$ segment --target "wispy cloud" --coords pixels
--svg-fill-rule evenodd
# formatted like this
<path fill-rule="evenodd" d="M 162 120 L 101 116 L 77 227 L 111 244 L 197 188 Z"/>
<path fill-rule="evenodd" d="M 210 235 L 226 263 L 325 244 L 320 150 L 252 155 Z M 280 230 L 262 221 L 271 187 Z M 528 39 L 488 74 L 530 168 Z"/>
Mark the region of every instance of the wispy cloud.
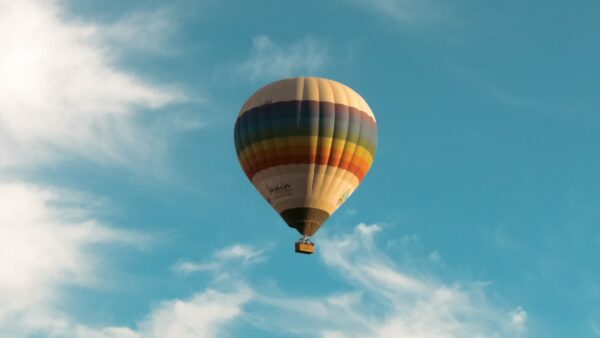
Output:
<path fill-rule="evenodd" d="M 353 289 L 317 297 L 298 294 L 289 294 L 259 285 L 255 285 L 241 274 L 235 279 L 221 280 L 217 272 L 214 282 L 222 291 L 215 291 L 210 288 L 185 301 L 178 300 L 168 301 L 152 312 L 145 323 L 167 323 L 166 327 L 173 325 L 173 331 L 158 330 L 148 331 L 154 324 L 142 324 L 138 332 L 144 336 L 154 337 L 150 332 L 161 332 L 163 337 L 179 337 L 179 328 L 195 326 L 201 311 L 214 311 L 221 313 L 223 303 L 227 305 L 225 313 L 235 313 L 231 316 L 219 316 L 222 320 L 214 322 L 217 328 L 233 324 L 240 318 L 237 314 L 244 313 L 244 323 L 259 329 L 292 336 L 404 338 L 448 338 L 517 337 L 525 332 L 527 314 L 521 306 L 509 311 L 489 302 L 485 294 L 487 283 L 473 282 L 446 284 L 436 280 L 420 269 L 398 267 L 390 257 L 378 247 L 376 237 L 384 229 L 378 225 L 359 224 L 352 233 L 331 237 L 321 238 L 319 256 L 329 270 L 338 274 Z M 245 260 L 252 259 L 253 251 L 234 245 L 214 253 L 213 258 Z M 215 270 L 226 273 L 240 268 L 234 265 L 217 264 L 210 266 L 211 272 Z M 197 306 L 201 308 L 194 316 L 185 316 L 186 310 Z M 199 330 L 197 337 L 213 337 L 209 331 Z M 209 294 L 218 294 L 219 304 L 213 303 Z M 227 300 L 242 300 L 233 304 Z M 205 270 L 192 267 L 193 271 Z"/>
<path fill-rule="evenodd" d="M 221 249 L 214 253 L 210 260 L 198 263 L 188 260 L 182 260 L 173 265 L 173 271 L 180 274 L 187 274 L 202 271 L 212 271 L 220 274 L 225 273 L 232 264 L 237 266 L 236 271 L 239 267 L 243 267 L 263 261 L 265 258 L 265 249 L 259 249 L 248 245 L 240 244 L 235 244 L 222 249 Z"/>
<path fill-rule="evenodd" d="M 405 25 L 411 25 L 437 22 L 447 14 L 447 9 L 441 1 L 427 0 L 339 0 L 358 7 L 365 11 L 369 11 L 388 18 Z"/>
<path fill-rule="evenodd" d="M 305 38 L 288 45 L 281 45 L 274 42 L 268 36 L 262 35 L 254 38 L 250 55 L 243 61 L 238 63 L 235 67 L 238 73 L 248 77 L 251 81 L 266 80 L 270 80 L 297 75 L 304 75 L 313 73 L 319 71 L 326 65 L 329 60 L 328 48 L 324 41 L 310 37 Z"/>
<path fill-rule="evenodd" d="M 501 103 L 515 107 L 528 108 L 541 108 L 543 105 L 539 102 L 525 96 L 517 90 L 499 85 L 492 80 L 473 70 L 465 68 L 457 68 L 453 70 L 457 75 L 484 95 Z"/>
<path fill-rule="evenodd" d="M 0 56 L 0 151 L 3 155 L 0 159 L 0 168 L 47 162 L 74 153 L 96 161 L 129 163 L 136 158 L 150 160 L 161 150 L 162 144 L 139 128 L 136 117 L 140 110 L 159 108 L 182 99 L 183 95 L 180 90 L 148 83 L 114 66 L 110 51 L 115 49 L 103 39 L 102 32 L 125 39 L 138 33 L 131 32 L 132 24 L 119 23 L 111 29 L 102 29 L 97 25 L 65 20 L 66 13 L 53 1 L 14 1 L 0 0 L 0 45 L 3 51 Z"/>
<path fill-rule="evenodd" d="M 264 257 L 264 252 L 250 246 L 239 244 L 235 244 L 215 251 L 207 262 L 199 263 L 188 261 L 182 261 L 175 264 L 172 269 L 177 273 L 186 274 L 197 272 L 210 272 L 213 276 L 213 286 L 194 294 L 190 298 L 166 300 L 161 302 L 152 309 L 149 314 L 134 327 L 115 327 L 93 328 L 89 326 L 71 324 L 70 330 L 62 329 L 66 337 L 95 338 L 206 338 L 225 337 L 228 326 L 235 324 L 238 319 L 247 315 L 244 311 L 244 306 L 253 301 L 256 295 L 254 290 L 246 285 L 242 278 L 224 278 L 225 275 L 235 275 L 240 277 L 241 268 L 262 261 Z"/>
<path fill-rule="evenodd" d="M 153 161 L 161 152 L 164 142 L 148 133 L 138 121 L 140 112 L 161 108 L 180 100 L 184 97 L 180 90 L 149 83 L 117 67 L 114 62 L 116 47 L 137 33 L 128 30 L 141 19 L 117 23 L 113 26 L 84 23 L 72 17 L 62 9 L 63 2 L 35 0 L 14 1 L 0 0 L 0 131 L 0 255 L 0 337 L 21 337 L 42 334 L 50 336 L 69 337 L 76 335 L 76 325 L 63 307 L 68 298 L 64 288 L 71 286 L 93 288 L 106 281 L 99 275 L 111 269 L 103 260 L 101 247 L 110 244 L 142 245 L 150 236 L 114 228 L 97 219 L 94 215 L 104 205 L 93 196 L 80 192 L 16 181 L 7 181 L 4 173 L 52 164 L 64 158 L 76 155 L 101 163 L 116 163 L 128 166 L 138 162 Z M 126 329 L 108 328 L 97 333 L 99 337 L 135 337 L 135 332 Z M 102 33 L 117 35 L 125 32 L 118 44 Z"/>
<path fill-rule="evenodd" d="M 148 317 L 139 324 L 139 329 L 135 330 L 127 327 L 108 327 L 97 330 L 86 326 L 78 326 L 72 336 L 84 338 L 208 338 L 223 337 L 229 324 L 243 315 L 243 306 L 253 298 L 253 291 L 243 286 L 232 292 L 223 292 L 210 289 L 184 300 L 178 299 L 162 302 L 152 310 Z"/>
<path fill-rule="evenodd" d="M 428 256 L 431 261 L 435 262 L 439 262 L 441 260 L 441 256 L 438 251 L 431 251 Z"/>
<path fill-rule="evenodd" d="M 99 244 L 122 243 L 131 244 L 141 240 L 139 234 L 112 228 L 102 224 L 91 215 L 87 196 L 85 200 L 80 200 L 67 191 L 38 187 L 24 183 L 0 182 L 0 204 L 2 208 L 0 215 L 0 323 L 3 333 L 10 333 L 14 336 L 25 336 L 37 330 L 48 332 L 61 331 L 68 323 L 67 316 L 58 310 L 58 306 L 63 299 L 58 290 L 65 286 L 91 286 L 98 282 L 97 270 L 102 268 L 102 261 L 97 249 L 91 250 Z"/>
<path fill-rule="evenodd" d="M 511 320 L 511 324 L 512 326 L 519 335 L 523 333 L 525 331 L 526 327 L 527 314 L 525 310 L 520 306 L 519 306 L 509 313 L 509 315 Z"/>
<path fill-rule="evenodd" d="M 252 291 L 246 288 L 241 288 L 234 292 L 228 293 L 216 291 L 210 289 L 194 296 L 188 300 L 180 300 L 168 301 L 161 304 L 154 310 L 147 320 L 142 323 L 141 328 L 144 337 L 166 337 L 195 338 L 199 337 L 206 338 L 221 337 L 220 333 L 228 323 L 235 319 L 242 313 L 241 307 L 252 298 Z"/>
<path fill-rule="evenodd" d="M 169 45 L 168 41 L 176 32 L 177 26 L 174 24 L 175 20 L 172 13 L 165 9 L 150 11 L 136 11 L 114 22 L 102 25 L 96 25 L 95 30 L 97 38 L 107 44 L 117 47 L 110 50 L 119 53 L 126 53 L 137 52 L 150 53 L 162 55 L 167 54 L 171 54 L 177 51 L 177 46 Z"/>
<path fill-rule="evenodd" d="M 142 338 L 141 333 L 126 327 L 109 327 L 98 330 L 93 329 L 82 325 L 77 325 L 74 329 L 73 333 L 68 335 L 69 337 L 86 338 Z"/>
<path fill-rule="evenodd" d="M 595 322 L 591 322 L 590 325 L 591 330 L 595 335 L 596 336 L 600 337 L 600 326 L 599 324 Z"/>
<path fill-rule="evenodd" d="M 379 249 L 375 241 L 375 235 L 382 230 L 378 225 L 370 225 L 360 224 L 352 234 L 321 240 L 321 257 L 328 268 L 336 272 L 357 288 L 353 294 L 343 296 L 344 302 L 332 302 L 332 298 L 305 300 L 311 302 L 311 306 L 302 307 L 312 310 L 298 313 L 297 298 L 291 297 L 287 300 L 280 299 L 276 300 L 282 308 L 282 322 L 288 322 L 293 319 L 284 317 L 292 312 L 295 319 L 301 318 L 310 327 L 330 336 L 354 337 L 365 336 L 386 338 L 419 337 L 445 337 L 449 338 L 488 337 L 512 337 L 524 327 L 523 312 L 507 312 L 490 304 L 487 300 L 481 283 L 472 283 L 447 285 L 437 281 L 431 277 L 424 277 L 420 271 L 411 273 L 401 269 L 383 252 Z M 523 326 L 515 327 L 514 322 L 520 320 Z M 312 311 L 319 308 L 323 311 Z"/>

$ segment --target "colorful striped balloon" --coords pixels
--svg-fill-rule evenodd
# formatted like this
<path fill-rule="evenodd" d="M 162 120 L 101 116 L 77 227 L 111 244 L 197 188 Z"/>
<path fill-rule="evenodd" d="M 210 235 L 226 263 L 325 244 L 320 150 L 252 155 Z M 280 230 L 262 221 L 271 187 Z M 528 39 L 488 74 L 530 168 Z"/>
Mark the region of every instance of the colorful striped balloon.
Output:
<path fill-rule="evenodd" d="M 255 187 L 282 217 L 289 226 L 295 228 L 304 236 L 312 236 L 331 215 L 356 189 L 371 167 L 377 147 L 377 125 L 373 113 L 363 98 L 350 88 L 338 82 L 322 78 L 300 77 L 277 81 L 260 89 L 249 98 L 241 109 L 235 125 L 235 144 L 239 160 L 244 171 Z"/>

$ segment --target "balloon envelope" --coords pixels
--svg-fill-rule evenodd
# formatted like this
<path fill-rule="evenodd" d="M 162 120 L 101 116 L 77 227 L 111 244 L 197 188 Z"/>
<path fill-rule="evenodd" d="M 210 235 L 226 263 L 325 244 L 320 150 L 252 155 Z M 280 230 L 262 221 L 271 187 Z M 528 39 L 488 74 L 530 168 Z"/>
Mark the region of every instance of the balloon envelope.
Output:
<path fill-rule="evenodd" d="M 261 194 L 281 216 L 289 226 L 295 228 L 304 236 L 312 236 L 331 215 L 356 189 L 371 167 L 377 147 L 377 125 L 374 115 L 364 99 L 350 88 L 338 82 L 322 78 L 298 77 L 278 81 L 261 88 L 248 99 L 241 109 L 235 125 L 234 139 L 239 161 L 248 178 Z"/>

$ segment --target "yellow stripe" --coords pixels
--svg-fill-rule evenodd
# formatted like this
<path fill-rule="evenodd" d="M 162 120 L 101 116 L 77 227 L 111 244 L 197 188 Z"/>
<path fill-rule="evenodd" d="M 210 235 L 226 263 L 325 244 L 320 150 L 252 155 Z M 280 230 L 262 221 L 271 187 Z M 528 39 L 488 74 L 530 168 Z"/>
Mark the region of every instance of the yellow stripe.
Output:
<path fill-rule="evenodd" d="M 312 146 L 316 145 L 318 136 L 297 136 L 295 137 L 273 138 L 253 143 L 245 148 L 238 154 L 240 161 L 245 162 L 249 158 L 251 158 L 257 149 L 264 149 L 267 153 L 275 155 L 280 151 L 290 146 Z M 331 151 L 332 152 L 345 150 L 345 153 L 349 152 L 351 153 L 357 151 L 362 158 L 369 162 L 373 162 L 373 155 L 365 148 L 355 143 L 329 137 L 320 137 L 318 143 L 319 144 L 318 151 L 321 152 Z M 279 148 L 276 152 L 275 148 Z M 280 146 L 285 143 L 285 146 Z"/>

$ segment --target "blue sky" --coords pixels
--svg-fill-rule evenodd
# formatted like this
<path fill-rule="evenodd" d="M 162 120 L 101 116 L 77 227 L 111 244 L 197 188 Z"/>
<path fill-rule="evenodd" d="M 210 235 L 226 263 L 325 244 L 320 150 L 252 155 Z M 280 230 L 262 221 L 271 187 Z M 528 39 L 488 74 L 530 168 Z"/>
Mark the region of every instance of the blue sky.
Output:
<path fill-rule="evenodd" d="M 600 97 L 599 2 L 503 2 L 387 0 L 267 1 L 150 1 L 0 0 L 0 333 L 0 337 L 309 337 L 452 338 L 501 337 L 600 337 L 600 269 L 595 252 L 600 243 L 600 159 Z M 297 233 L 289 229 L 247 181 L 236 159 L 232 129 L 240 106 L 258 87 L 276 79 L 301 75 L 332 78 L 357 90 L 369 103 L 379 123 L 379 148 L 372 170 L 358 190 L 315 236 L 318 254 L 303 257 L 292 252 Z"/>

